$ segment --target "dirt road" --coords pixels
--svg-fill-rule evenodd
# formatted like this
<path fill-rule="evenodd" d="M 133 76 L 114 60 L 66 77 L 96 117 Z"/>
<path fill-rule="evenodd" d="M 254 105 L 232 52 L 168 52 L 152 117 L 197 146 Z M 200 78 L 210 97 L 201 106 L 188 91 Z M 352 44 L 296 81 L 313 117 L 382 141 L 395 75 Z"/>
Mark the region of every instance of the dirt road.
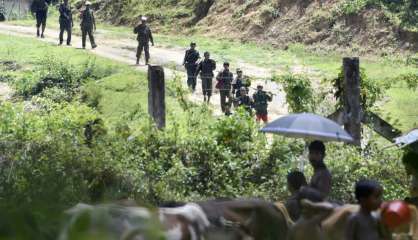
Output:
<path fill-rule="evenodd" d="M 99 47 L 94 50 L 86 50 L 97 55 L 124 63 L 129 64 L 138 71 L 147 71 L 147 66 L 142 65 L 138 66 L 133 65 L 135 62 L 136 41 L 129 39 L 124 39 L 106 38 L 106 34 L 102 33 L 99 30 L 96 35 L 97 39 L 97 43 Z M 256 78 L 258 80 L 251 82 L 254 89 L 258 84 L 262 84 L 265 90 L 275 94 L 273 101 L 269 106 L 270 119 L 274 119 L 282 115 L 288 114 L 287 107 L 285 101 L 285 95 L 279 86 L 274 82 L 270 81 L 271 77 L 271 69 L 262 68 L 246 63 L 241 63 L 235 67 L 244 69 L 246 75 Z M 161 65 L 165 67 L 165 73 L 169 80 L 175 75 L 178 75 L 185 79 L 185 77 L 184 68 L 181 66 L 184 54 L 184 49 L 169 49 L 156 46 L 150 48 L 151 60 L 151 64 Z M 11 25 L 4 23 L 0 23 L 0 33 L 7 35 L 35 38 L 35 29 L 30 27 Z M 38 40 L 54 44 L 58 44 L 58 30 L 47 29 L 45 33 L 45 38 Z M 203 102 L 203 97 L 200 86 L 202 85 L 198 79 L 197 91 L 189 96 L 191 100 L 197 102 Z M 216 115 L 221 114 L 220 109 L 220 103 L 219 94 L 215 94 L 210 101 Z M 73 40 L 72 47 L 77 48 L 81 48 L 81 38 L 74 35 Z M 251 90 L 250 93 L 251 95 L 254 90 Z M 186 82 L 184 79 L 185 86 Z"/>

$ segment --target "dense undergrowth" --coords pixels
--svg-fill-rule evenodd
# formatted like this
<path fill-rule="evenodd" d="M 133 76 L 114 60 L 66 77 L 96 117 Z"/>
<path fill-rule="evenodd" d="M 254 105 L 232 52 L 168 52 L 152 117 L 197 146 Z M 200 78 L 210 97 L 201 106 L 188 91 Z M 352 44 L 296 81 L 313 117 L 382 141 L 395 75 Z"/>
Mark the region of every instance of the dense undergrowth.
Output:
<path fill-rule="evenodd" d="M 119 64 L 66 48 L 59 49 L 43 43 L 14 37 L 13 46 L 0 50 L 0 61 L 12 61 L 18 67 L 2 69 L 0 77 L 16 90 L 12 102 L 1 102 L 0 107 L 0 206 L 2 210 L 0 234 L 5 239 L 56 239 L 61 212 L 79 202 L 96 203 L 130 198 L 143 205 L 155 205 L 168 200 L 189 201 L 221 197 L 259 197 L 274 201 L 283 200 L 288 196 L 286 185 L 286 174 L 297 166 L 304 149 L 303 141 L 275 137 L 269 142 L 264 134 L 258 131 L 260 127 L 245 111 L 238 111 L 230 117 L 214 117 L 209 107 L 196 105 L 187 100 L 186 92 L 178 80 L 168 81 L 168 127 L 162 131 L 156 128 L 146 113 L 146 101 L 145 76 Z M 377 179 L 385 186 L 385 199 L 401 199 L 407 196 L 407 178 L 400 161 L 401 152 L 394 150 L 382 150 L 382 143 L 373 138 L 362 151 L 350 146 L 329 143 L 326 161 L 334 177 L 332 199 L 338 201 L 353 202 L 352 189 L 355 181 L 365 177 Z M 48 58 L 32 58 L 42 52 L 48 52 Z M 58 59 L 64 55 L 72 60 L 69 64 Z M 11 38 L 0 37 L 4 44 Z M 310 175 L 312 169 L 306 168 L 306 174 Z M 123 98 L 128 98 L 131 103 L 124 102 Z M 37 48 L 28 49 L 28 44 Z"/>

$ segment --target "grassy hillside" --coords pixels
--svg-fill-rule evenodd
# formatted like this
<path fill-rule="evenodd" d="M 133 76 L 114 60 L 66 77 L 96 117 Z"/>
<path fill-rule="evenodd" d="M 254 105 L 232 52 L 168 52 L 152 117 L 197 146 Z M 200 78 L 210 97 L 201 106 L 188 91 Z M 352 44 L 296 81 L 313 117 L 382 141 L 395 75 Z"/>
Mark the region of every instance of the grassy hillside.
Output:
<path fill-rule="evenodd" d="M 275 44 L 279 48 L 285 49 L 289 43 L 300 43 L 317 46 L 329 50 L 342 49 L 365 53 L 378 51 L 389 52 L 403 50 L 416 50 L 418 46 L 418 4 L 413 0 L 399 0 L 395 1 L 379 0 L 324 0 L 318 1 L 300 0 L 296 1 L 280 0 L 275 1 L 269 0 L 221 0 L 217 1 L 203 0 L 186 0 L 130 1 L 97 1 L 100 9 L 100 14 L 104 19 L 117 24 L 133 24 L 137 22 L 140 15 L 148 15 L 152 23 L 158 23 L 161 29 L 173 32 L 181 31 L 185 33 L 198 32 L 206 35 L 244 40 L 261 40 Z"/>

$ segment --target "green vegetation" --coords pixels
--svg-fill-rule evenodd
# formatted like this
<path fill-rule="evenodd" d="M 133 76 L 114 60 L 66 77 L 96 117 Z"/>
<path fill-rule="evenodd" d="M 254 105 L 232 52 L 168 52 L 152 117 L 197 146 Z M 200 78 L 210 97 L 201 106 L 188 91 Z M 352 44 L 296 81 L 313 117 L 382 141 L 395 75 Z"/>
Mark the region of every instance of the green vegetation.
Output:
<path fill-rule="evenodd" d="M 259 125 L 242 110 L 230 117 L 215 118 L 206 105 L 198 106 L 189 102 L 178 80 L 169 81 L 168 92 L 168 125 L 164 131 L 157 130 L 146 113 L 145 75 L 116 62 L 94 57 L 87 53 L 78 50 L 50 45 L 26 38 L 9 37 L 0 35 L 0 44 L 5 47 L 0 50 L 0 62 L 13 61 L 18 67 L 1 72 L 1 77 L 16 89 L 16 95 L 12 101 L 0 104 L 0 142 L 2 165 L 1 171 L 0 206 L 3 210 L 2 221 L 7 218 L 9 223 L 1 226 L 10 229 L 2 235 L 3 239 L 25 239 L 30 236 L 40 239 L 55 239 L 61 212 L 78 202 L 114 201 L 120 199 L 131 198 L 142 204 L 157 204 L 167 200 L 189 201 L 219 197 L 260 197 L 272 200 L 283 200 L 287 195 L 285 176 L 289 170 L 295 167 L 299 156 L 303 151 L 304 142 L 276 137 L 270 145 L 265 136 L 258 131 Z M 352 201 L 352 186 L 356 179 L 366 176 L 381 181 L 386 190 L 385 197 L 389 199 L 401 199 L 406 196 L 407 177 L 400 165 L 400 153 L 391 151 L 381 152 L 381 147 L 372 140 L 363 154 L 355 148 L 338 144 L 328 144 L 328 163 L 335 178 L 332 199 L 343 201 Z M 39 88 L 45 78 L 54 79 L 53 84 Z M 57 56 L 66 56 L 70 61 L 66 65 Z M 43 51 L 49 58 L 39 57 Z"/>

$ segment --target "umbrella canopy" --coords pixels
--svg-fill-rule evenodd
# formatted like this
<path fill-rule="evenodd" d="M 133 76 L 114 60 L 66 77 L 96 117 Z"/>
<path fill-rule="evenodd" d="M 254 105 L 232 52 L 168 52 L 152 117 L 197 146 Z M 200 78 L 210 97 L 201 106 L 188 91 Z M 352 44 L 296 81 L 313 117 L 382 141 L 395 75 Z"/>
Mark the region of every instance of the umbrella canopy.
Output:
<path fill-rule="evenodd" d="M 394 139 L 395 143 L 398 147 L 404 147 L 409 145 L 418 141 L 418 129 L 415 129 L 404 135 Z"/>
<path fill-rule="evenodd" d="M 290 137 L 299 138 L 305 138 L 318 140 L 325 141 L 331 141 L 354 142 L 353 138 L 339 125 L 335 122 L 331 120 L 321 116 L 309 113 L 302 113 L 300 114 L 294 114 L 282 117 L 268 124 L 260 130 L 263 132 L 270 133 L 274 133 Z"/>

